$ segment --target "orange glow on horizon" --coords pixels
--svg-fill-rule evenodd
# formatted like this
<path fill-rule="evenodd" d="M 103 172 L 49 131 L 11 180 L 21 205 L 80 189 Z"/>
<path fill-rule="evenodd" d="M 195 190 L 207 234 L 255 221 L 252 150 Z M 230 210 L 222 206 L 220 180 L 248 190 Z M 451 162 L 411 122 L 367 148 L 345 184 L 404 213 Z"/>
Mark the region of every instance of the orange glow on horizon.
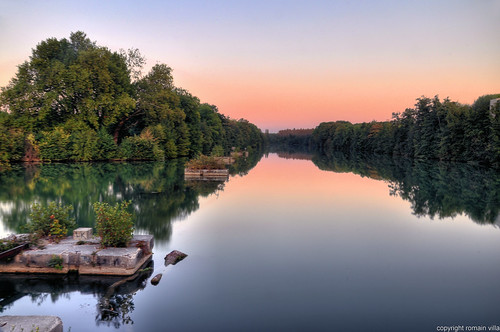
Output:
<path fill-rule="evenodd" d="M 448 97 L 452 100 L 471 105 L 480 95 L 499 92 L 490 90 L 496 83 L 493 79 L 478 81 L 471 72 L 469 80 L 460 79 L 452 72 L 438 74 L 430 81 L 425 71 L 416 76 L 406 72 L 390 73 L 380 76 L 378 72 L 353 74 L 346 72 L 336 74 L 337 78 L 333 79 L 327 75 L 303 77 L 301 73 L 287 73 L 283 75 L 262 74 L 237 71 L 236 73 L 209 73 L 179 72 L 176 80 L 182 86 L 189 86 L 192 93 L 200 97 L 201 101 L 217 105 L 220 112 L 235 119 L 244 118 L 263 129 L 314 128 L 321 122 L 344 120 L 355 123 L 359 122 L 384 121 L 390 120 L 393 112 L 402 112 L 407 108 L 414 107 L 417 98 L 422 96 L 431 97 L 438 95 L 442 99 Z M 469 82 L 478 82 L 472 86 Z"/>
<path fill-rule="evenodd" d="M 156 2 L 149 7 L 130 1 L 120 6 L 80 1 L 61 5 L 56 2 L 19 2 L 5 2 L 3 8 L 0 60 L 0 86 L 6 86 L 16 71 L 16 66 L 29 59 L 31 49 L 47 38 L 67 38 L 71 31 L 84 31 L 91 40 L 114 51 L 137 47 L 147 60 L 144 74 L 156 63 L 165 63 L 173 69 L 175 84 L 189 91 L 203 102 L 216 105 L 221 113 L 234 119 L 245 118 L 262 129 L 315 128 L 320 122 L 342 120 L 357 122 L 382 121 L 389 120 L 393 112 L 401 112 L 415 104 L 415 99 L 421 96 L 447 98 L 469 105 L 482 95 L 500 92 L 498 57 L 500 44 L 495 42 L 500 26 L 498 15 L 500 7 L 496 2 L 433 2 L 425 5 L 419 2 L 367 3 L 343 1 L 328 1 L 316 2 L 292 1 L 287 7 L 272 1 L 233 2 L 224 6 L 200 4 L 196 2 Z"/>

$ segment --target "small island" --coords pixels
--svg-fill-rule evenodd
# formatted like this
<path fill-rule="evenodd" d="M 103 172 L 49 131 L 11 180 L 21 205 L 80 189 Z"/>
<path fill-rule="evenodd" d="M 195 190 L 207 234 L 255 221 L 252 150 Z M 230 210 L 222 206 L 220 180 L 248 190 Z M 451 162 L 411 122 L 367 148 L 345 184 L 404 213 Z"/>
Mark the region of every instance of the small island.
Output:
<path fill-rule="evenodd" d="M 228 179 L 229 175 L 229 170 L 225 168 L 225 164 L 230 164 L 234 162 L 234 159 L 230 157 L 226 157 L 206 156 L 202 155 L 197 158 L 191 160 L 186 163 L 186 167 L 184 172 L 184 176 L 186 180 L 205 180 L 224 181 Z"/>
<path fill-rule="evenodd" d="M 0 261 L 0 273 L 31 273 L 58 274 L 77 273 L 83 275 L 113 275 L 126 276 L 135 274 L 140 268 L 151 260 L 154 241 L 153 235 L 134 235 L 127 247 L 102 247 L 100 238 L 92 235 L 92 228 L 79 228 L 73 231 L 73 237 L 66 237 L 57 242 L 43 242 L 39 245 L 22 251 L 9 258 L 5 258 Z"/>
<path fill-rule="evenodd" d="M 151 260 L 154 239 L 152 235 L 133 235 L 133 215 L 127 210 L 130 202 L 124 201 L 113 206 L 103 202 L 97 202 L 93 204 L 96 215 L 96 228 L 98 236 L 93 236 L 91 228 L 75 228 L 77 223 L 69 216 L 73 208 L 52 202 L 45 206 L 34 203 L 27 228 L 30 234 L 13 235 L 0 241 L 0 273 L 29 273 L 60 274 L 73 273 L 85 275 L 112 275 L 125 276 L 132 275 L 137 272 L 139 268 Z M 72 238 L 67 236 L 68 229 L 74 229 Z"/>

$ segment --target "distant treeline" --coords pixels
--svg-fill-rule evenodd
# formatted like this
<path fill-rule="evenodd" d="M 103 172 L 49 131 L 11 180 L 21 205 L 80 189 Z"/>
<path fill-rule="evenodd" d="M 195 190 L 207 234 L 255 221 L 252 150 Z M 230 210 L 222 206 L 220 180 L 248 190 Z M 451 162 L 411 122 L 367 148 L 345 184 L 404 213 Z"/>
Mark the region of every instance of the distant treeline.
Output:
<path fill-rule="evenodd" d="M 17 74 L 6 87 L 2 88 L 0 96 L 0 161 L 32 160 L 72 160 L 77 161 L 118 159 L 141 160 L 159 160 L 180 157 L 192 157 L 200 154 L 227 153 L 232 149 L 260 148 L 264 142 L 264 136 L 256 126 L 243 119 L 235 120 L 220 114 L 216 106 L 201 103 L 199 99 L 185 90 L 174 86 L 171 68 L 164 64 L 156 64 L 147 75 L 141 77 L 140 70 L 145 61 L 137 49 L 114 52 L 89 40 L 83 32 L 75 32 L 67 39 L 48 38 L 35 47 L 29 60 L 18 66 Z"/>
<path fill-rule="evenodd" d="M 267 141 L 271 147 L 273 147 L 281 151 L 296 150 L 308 150 L 311 144 L 311 140 L 314 129 L 284 129 L 286 130 L 281 130 L 277 133 L 272 133 L 267 135 Z"/>
<path fill-rule="evenodd" d="M 441 101 L 437 96 L 432 99 L 424 97 L 418 98 L 415 108 L 408 108 L 402 113 L 394 113 L 391 121 L 362 123 L 355 124 L 345 121 L 328 122 L 322 123 L 313 130 L 289 130 L 270 135 L 269 142 L 292 148 L 302 148 L 328 155 L 338 152 L 349 154 L 377 154 L 392 155 L 425 160 L 467 161 L 480 163 L 500 168 L 500 103 L 497 99 L 500 94 L 480 96 L 472 105 L 465 105 L 445 99 Z"/>

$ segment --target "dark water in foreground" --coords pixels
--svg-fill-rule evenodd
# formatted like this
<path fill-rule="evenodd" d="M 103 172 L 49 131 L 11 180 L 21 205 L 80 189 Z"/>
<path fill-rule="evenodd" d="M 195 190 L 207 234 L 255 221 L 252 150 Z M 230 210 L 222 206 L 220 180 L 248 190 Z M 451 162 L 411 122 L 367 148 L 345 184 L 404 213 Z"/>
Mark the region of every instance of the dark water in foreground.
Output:
<path fill-rule="evenodd" d="M 0 175 L 0 236 L 16 231 L 25 223 L 31 203 L 58 200 L 75 205 L 76 218 L 82 226 L 93 226 L 91 203 L 101 199 L 110 202 L 131 198 L 137 217 L 137 232 L 155 234 L 154 271 L 125 284 L 109 296 L 108 287 L 117 279 L 101 278 L 37 278 L 21 276 L 0 277 L 0 315 L 59 315 L 68 331 L 116 331 L 224 331 L 241 330 L 436 331 L 439 326 L 481 326 L 500 325 L 500 234 L 498 212 L 500 205 L 500 177 L 496 172 L 467 165 L 408 163 L 383 160 L 362 161 L 304 156 L 270 154 L 258 163 L 256 159 L 235 166 L 227 183 L 185 182 L 182 177 L 182 162 L 129 164 L 57 165 L 18 167 Z M 177 265 L 164 267 L 162 258 L 174 248 L 190 255 Z M 151 286 L 149 278 L 157 273 L 164 274 L 159 286 Z M 110 306 L 99 306 L 105 296 Z"/>

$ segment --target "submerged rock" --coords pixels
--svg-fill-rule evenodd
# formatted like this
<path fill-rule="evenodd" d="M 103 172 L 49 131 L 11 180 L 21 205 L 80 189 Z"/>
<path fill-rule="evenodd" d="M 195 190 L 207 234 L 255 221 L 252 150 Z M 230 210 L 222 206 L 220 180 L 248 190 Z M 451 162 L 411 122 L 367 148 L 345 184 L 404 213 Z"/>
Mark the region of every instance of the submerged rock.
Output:
<path fill-rule="evenodd" d="M 182 260 L 186 257 L 187 257 L 187 254 L 181 252 L 176 250 L 174 250 L 165 256 L 165 266 L 167 266 L 170 264 L 174 265 L 178 262 Z"/>
<path fill-rule="evenodd" d="M 160 281 L 162 277 L 162 276 L 161 272 L 160 274 L 158 274 L 151 279 L 151 284 L 153 285 L 157 285 Z"/>

